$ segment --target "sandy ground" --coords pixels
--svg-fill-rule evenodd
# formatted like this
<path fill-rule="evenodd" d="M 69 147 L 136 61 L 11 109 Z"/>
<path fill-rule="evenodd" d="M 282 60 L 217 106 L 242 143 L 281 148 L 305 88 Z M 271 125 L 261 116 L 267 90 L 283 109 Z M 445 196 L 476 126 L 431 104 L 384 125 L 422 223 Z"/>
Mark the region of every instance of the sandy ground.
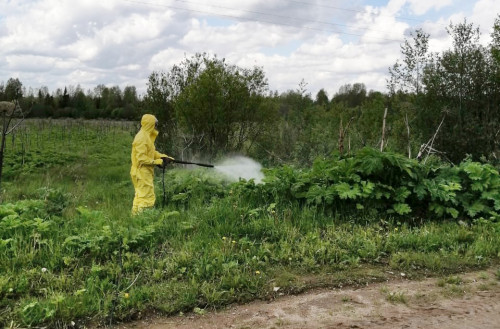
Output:
<path fill-rule="evenodd" d="M 188 315 L 150 319 L 113 326 L 122 329 L 198 329 L 233 328 L 237 329 L 256 328 L 260 329 L 283 328 L 291 329 L 328 328 L 419 328 L 432 329 L 465 328 L 500 329 L 500 283 L 495 275 L 495 269 L 456 275 L 461 279 L 427 279 L 420 281 L 409 281 L 403 276 L 399 279 L 356 288 L 328 289 L 317 290 L 295 296 L 279 296 L 279 289 L 276 300 L 270 302 L 258 301 L 243 305 L 233 306 L 219 312 L 208 312 L 203 315 Z"/>

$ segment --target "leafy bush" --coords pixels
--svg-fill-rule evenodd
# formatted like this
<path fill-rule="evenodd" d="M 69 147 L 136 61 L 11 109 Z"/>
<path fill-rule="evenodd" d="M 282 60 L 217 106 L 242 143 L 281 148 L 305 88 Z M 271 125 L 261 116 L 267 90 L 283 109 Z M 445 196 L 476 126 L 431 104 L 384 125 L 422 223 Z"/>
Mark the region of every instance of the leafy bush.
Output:
<path fill-rule="evenodd" d="M 333 213 L 372 215 L 380 214 L 410 218 L 485 218 L 491 220 L 498 220 L 500 211 L 500 177 L 498 172 L 493 166 L 466 160 L 457 166 L 443 165 L 426 165 L 398 154 L 366 148 L 351 157 L 341 158 L 317 159 L 310 170 L 295 170 L 287 166 L 266 171 L 265 184 L 256 185 L 251 182 L 241 182 L 231 187 L 247 200 L 259 204 L 271 201 L 284 206 L 291 203 L 314 206 Z"/>
<path fill-rule="evenodd" d="M 228 184 L 224 184 L 220 177 L 208 174 L 203 171 L 168 171 L 165 175 L 165 184 L 166 202 L 173 205 L 180 206 L 187 206 L 190 202 L 205 203 L 209 202 L 212 198 L 220 198 L 224 197 L 228 190 L 227 188 Z M 163 196 L 163 191 L 160 190 L 162 184 L 157 184 L 156 194 L 159 202 Z"/>

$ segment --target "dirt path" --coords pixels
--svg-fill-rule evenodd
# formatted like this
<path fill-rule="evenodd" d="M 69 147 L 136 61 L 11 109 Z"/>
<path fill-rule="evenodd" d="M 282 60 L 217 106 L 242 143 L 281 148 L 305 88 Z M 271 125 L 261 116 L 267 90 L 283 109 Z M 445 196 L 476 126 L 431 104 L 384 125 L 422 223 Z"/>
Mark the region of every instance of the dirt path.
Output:
<path fill-rule="evenodd" d="M 123 329 L 171 329 L 175 328 L 186 329 L 212 329 L 227 328 L 244 329 L 256 328 L 260 329 L 283 328 L 291 329 L 344 328 L 430 328 L 449 329 L 463 328 L 500 329 L 500 283 L 495 275 L 495 270 L 491 270 L 469 273 L 441 279 L 428 279 L 421 281 L 412 281 L 401 279 L 383 283 L 372 284 L 361 288 L 325 289 L 313 291 L 297 296 L 282 296 L 271 302 L 258 301 L 244 305 L 234 306 L 222 311 L 200 315 L 194 315 L 152 319 L 116 326 Z"/>

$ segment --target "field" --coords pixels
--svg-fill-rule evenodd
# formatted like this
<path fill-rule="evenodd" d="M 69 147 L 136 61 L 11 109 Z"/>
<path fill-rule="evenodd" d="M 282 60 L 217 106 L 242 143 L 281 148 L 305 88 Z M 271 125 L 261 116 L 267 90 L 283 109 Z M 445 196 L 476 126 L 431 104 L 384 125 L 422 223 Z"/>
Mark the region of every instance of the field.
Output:
<path fill-rule="evenodd" d="M 190 312 L 201 314 L 232 304 L 274 298 L 277 286 L 281 294 L 296 294 L 312 288 L 356 284 L 387 280 L 387 271 L 404 272 L 409 279 L 437 276 L 447 277 L 458 272 L 497 267 L 500 256 L 500 178 L 496 167 L 467 160 L 452 168 L 435 160 L 425 166 L 396 154 L 365 149 L 348 158 L 318 159 L 312 168 L 279 167 L 265 169 L 265 185 L 247 181 L 231 182 L 208 169 L 170 168 L 165 175 L 167 203 L 133 218 L 129 215 L 134 191 L 129 177 L 130 147 L 135 131 L 135 124 L 119 122 L 63 121 L 27 122 L 7 145 L 0 211 L 0 324 L 14 328 L 44 326 L 59 328 L 113 323 L 158 314 L 171 315 Z M 157 202 L 162 200 L 161 174 L 157 171 Z"/>

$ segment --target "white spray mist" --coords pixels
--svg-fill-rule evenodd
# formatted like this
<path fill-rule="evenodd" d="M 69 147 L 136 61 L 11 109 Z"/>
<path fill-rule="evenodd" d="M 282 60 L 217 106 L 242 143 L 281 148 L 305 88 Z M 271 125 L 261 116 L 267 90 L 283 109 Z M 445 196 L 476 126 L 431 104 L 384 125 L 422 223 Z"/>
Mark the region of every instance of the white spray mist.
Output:
<path fill-rule="evenodd" d="M 224 160 L 216 165 L 214 169 L 223 174 L 230 179 L 236 181 L 240 178 L 246 179 L 247 180 L 254 179 L 255 183 L 260 183 L 264 177 L 264 175 L 261 171 L 262 167 L 259 163 L 247 157 L 241 156 L 235 156 Z"/>

